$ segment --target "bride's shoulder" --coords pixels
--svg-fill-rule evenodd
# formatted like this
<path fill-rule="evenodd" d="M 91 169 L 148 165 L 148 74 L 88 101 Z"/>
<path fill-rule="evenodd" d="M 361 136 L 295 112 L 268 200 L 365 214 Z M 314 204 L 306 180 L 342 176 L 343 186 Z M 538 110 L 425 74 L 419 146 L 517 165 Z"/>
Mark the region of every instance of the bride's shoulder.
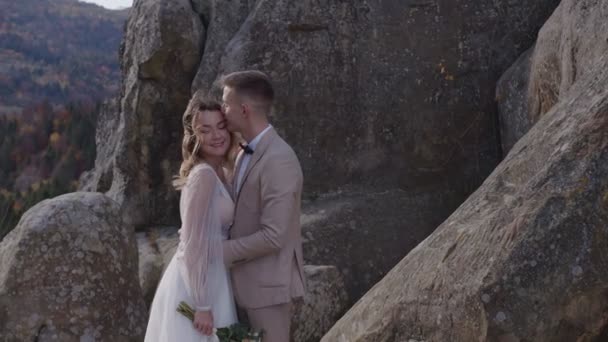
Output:
<path fill-rule="evenodd" d="M 215 179 L 215 175 L 213 169 L 208 164 L 204 163 L 200 163 L 193 166 L 188 175 L 188 179 L 198 179 L 213 180 Z"/>
<path fill-rule="evenodd" d="M 204 162 L 199 162 L 192 167 L 191 172 L 192 173 L 196 171 L 199 172 L 202 170 L 212 170 L 211 166 L 208 164 Z"/>

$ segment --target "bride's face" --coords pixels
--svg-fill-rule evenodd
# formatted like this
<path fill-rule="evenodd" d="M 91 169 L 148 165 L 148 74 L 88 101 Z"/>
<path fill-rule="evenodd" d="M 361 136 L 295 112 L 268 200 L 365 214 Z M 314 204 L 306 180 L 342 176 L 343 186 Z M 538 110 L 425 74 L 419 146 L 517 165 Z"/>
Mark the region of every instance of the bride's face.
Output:
<path fill-rule="evenodd" d="M 226 121 L 221 112 L 213 110 L 209 111 L 205 110 L 196 114 L 194 119 L 193 126 L 195 134 L 202 143 L 201 150 L 203 157 L 219 157 L 224 158 L 226 155 L 230 145 L 230 135 L 227 129 Z"/>

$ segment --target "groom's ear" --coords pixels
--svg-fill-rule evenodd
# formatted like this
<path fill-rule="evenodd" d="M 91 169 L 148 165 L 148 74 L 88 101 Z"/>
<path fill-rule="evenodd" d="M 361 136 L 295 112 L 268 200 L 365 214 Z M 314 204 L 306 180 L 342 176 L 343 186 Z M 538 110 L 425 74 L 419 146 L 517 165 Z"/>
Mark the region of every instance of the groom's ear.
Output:
<path fill-rule="evenodd" d="M 249 104 L 245 102 L 243 102 L 242 104 L 241 102 L 242 114 L 245 118 L 248 118 L 251 114 L 251 108 Z"/>

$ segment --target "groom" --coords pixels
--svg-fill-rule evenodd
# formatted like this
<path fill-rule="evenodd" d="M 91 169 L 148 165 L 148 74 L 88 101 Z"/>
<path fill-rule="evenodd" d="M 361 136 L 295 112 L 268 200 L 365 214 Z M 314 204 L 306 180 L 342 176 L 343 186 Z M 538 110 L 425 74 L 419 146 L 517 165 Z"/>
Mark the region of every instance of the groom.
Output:
<path fill-rule="evenodd" d="M 290 338 L 290 327 L 293 299 L 304 295 L 304 281 L 300 218 L 300 211 L 303 176 L 299 162 L 293 150 L 277 133 L 269 123 L 268 118 L 274 98 L 274 91 L 268 76 L 258 71 L 243 71 L 229 74 L 223 78 L 223 109 L 229 130 L 241 133 L 247 144 L 237 158 L 233 180 L 233 193 L 235 200 L 235 219 L 230 231 L 231 239 L 224 242 L 224 260 L 231 269 L 234 293 L 237 304 L 246 310 L 251 326 L 256 330 L 264 330 L 264 342 L 288 342 Z"/>

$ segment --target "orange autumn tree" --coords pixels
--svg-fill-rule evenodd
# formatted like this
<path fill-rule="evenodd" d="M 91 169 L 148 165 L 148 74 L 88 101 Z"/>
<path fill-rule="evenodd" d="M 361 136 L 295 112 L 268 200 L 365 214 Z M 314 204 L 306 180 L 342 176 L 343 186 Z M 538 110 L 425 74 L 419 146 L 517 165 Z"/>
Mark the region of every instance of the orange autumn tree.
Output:
<path fill-rule="evenodd" d="M 41 200 L 76 190 L 78 178 L 82 172 L 92 167 L 95 159 L 95 125 L 98 107 L 84 104 L 71 104 L 64 107 L 55 109 L 47 103 L 40 103 L 25 109 L 19 114 L 0 117 L 0 190 L 0 239 L 4 237 L 17 223 L 23 213 L 32 206 Z"/>

